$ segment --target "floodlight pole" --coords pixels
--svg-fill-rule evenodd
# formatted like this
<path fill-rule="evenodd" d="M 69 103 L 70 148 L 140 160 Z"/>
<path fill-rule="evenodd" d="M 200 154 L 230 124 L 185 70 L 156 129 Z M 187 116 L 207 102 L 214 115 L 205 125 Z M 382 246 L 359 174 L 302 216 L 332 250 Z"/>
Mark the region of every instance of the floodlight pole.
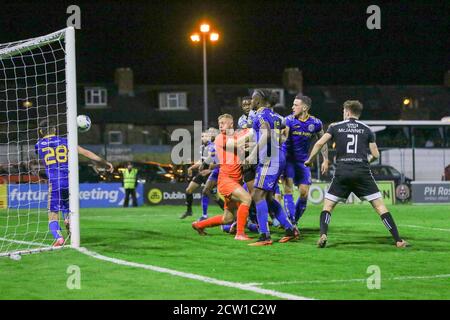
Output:
<path fill-rule="evenodd" d="M 206 34 L 202 33 L 203 43 L 203 78 L 204 108 L 204 130 L 206 131 L 208 128 L 208 106 L 207 85 L 207 62 L 206 41 Z"/>

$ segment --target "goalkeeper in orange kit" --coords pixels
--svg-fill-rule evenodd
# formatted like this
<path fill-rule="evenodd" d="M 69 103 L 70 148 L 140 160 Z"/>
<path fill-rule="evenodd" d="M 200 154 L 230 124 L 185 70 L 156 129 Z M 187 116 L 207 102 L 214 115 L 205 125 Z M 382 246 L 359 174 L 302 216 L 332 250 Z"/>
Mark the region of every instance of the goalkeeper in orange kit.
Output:
<path fill-rule="evenodd" d="M 198 233 L 202 235 L 206 234 L 204 230 L 205 228 L 217 226 L 231 223 L 237 219 L 237 228 L 235 240 L 252 240 L 244 232 L 252 199 L 250 194 L 242 187 L 242 172 L 241 161 L 237 152 L 236 141 L 238 137 L 237 133 L 233 130 L 233 117 L 228 114 L 223 114 L 218 118 L 220 134 L 215 139 L 216 152 L 220 165 L 220 170 L 218 178 L 218 192 L 224 196 L 225 200 L 224 211 L 223 215 L 215 216 L 202 221 L 193 222 L 192 226 Z"/>

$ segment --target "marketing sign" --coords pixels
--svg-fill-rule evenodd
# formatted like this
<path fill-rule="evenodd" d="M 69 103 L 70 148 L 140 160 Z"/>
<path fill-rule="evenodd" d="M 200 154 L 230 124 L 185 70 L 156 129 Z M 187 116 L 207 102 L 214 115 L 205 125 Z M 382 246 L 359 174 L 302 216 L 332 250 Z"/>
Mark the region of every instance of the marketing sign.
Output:
<path fill-rule="evenodd" d="M 80 208 L 97 208 L 118 207 L 123 206 L 125 195 L 124 189 L 120 183 L 84 183 L 79 185 Z M 8 187 L 8 207 L 20 209 L 34 208 L 47 209 L 48 193 L 48 184 L 10 184 Z M 142 205 L 144 203 L 143 196 L 143 185 L 139 183 L 136 190 L 138 205 Z"/>
<path fill-rule="evenodd" d="M 309 203 L 314 204 L 322 204 L 326 193 L 329 187 L 329 183 L 313 183 L 310 187 L 308 198 Z M 379 189 L 385 203 L 389 205 L 395 203 L 395 194 L 394 183 L 391 181 L 377 181 L 377 185 Z M 363 203 L 370 203 L 362 201 L 352 193 L 351 193 L 346 202 L 347 204 L 356 203 L 360 204 Z M 294 192 L 294 197 L 298 197 L 298 193 L 297 189 L 295 194 Z"/>
<path fill-rule="evenodd" d="M 186 184 L 172 183 L 154 183 L 150 184 L 146 184 L 144 193 L 145 203 L 151 205 L 184 205 L 186 200 L 185 192 Z M 310 204 L 322 204 L 329 186 L 329 183 L 313 183 L 310 188 L 308 200 Z M 391 181 L 378 181 L 377 184 L 386 204 L 395 204 L 395 194 L 394 183 Z M 201 197 L 201 188 L 198 188 L 193 194 L 194 204 L 199 204 Z M 348 197 L 347 203 L 369 203 L 367 202 L 363 202 L 353 194 Z M 293 195 L 296 198 L 300 195 L 296 187 Z M 283 190 L 282 186 L 280 184 L 280 190 Z M 209 203 L 213 203 L 211 197 Z"/>
<path fill-rule="evenodd" d="M 412 203 L 419 203 L 423 204 L 428 203 L 434 203 L 432 204 L 441 203 L 450 204 L 450 182 L 438 181 L 434 182 L 411 182 L 412 190 Z"/>
<path fill-rule="evenodd" d="M 188 184 L 172 183 L 153 183 L 151 184 L 146 184 L 144 193 L 145 203 L 151 205 L 184 205 L 186 200 L 185 190 Z M 193 194 L 194 204 L 200 203 L 201 195 L 202 188 L 198 188 Z M 212 199 L 210 199 L 210 203 L 212 203 Z"/>

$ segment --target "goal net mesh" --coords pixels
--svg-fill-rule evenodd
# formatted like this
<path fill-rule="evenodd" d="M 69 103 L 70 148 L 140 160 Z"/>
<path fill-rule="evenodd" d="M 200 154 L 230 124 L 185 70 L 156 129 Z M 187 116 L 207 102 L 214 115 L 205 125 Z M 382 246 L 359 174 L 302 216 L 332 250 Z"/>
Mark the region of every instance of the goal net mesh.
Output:
<path fill-rule="evenodd" d="M 44 120 L 48 120 L 48 124 L 56 127 L 58 136 L 67 137 L 66 79 L 65 29 L 45 36 L 11 43 L 0 44 L 0 256 L 8 255 L 14 252 L 33 252 L 52 248 L 54 238 L 49 231 L 48 220 L 49 184 L 43 159 L 39 159 L 34 148 L 40 138 L 39 125 Z M 59 224 L 63 229 L 62 234 L 66 236 L 61 213 Z"/>

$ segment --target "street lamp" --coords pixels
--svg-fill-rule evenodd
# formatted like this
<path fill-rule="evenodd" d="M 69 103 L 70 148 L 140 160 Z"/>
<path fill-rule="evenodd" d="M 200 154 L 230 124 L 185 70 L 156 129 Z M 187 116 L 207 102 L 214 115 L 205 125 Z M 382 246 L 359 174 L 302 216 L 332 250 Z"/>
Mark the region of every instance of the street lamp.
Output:
<path fill-rule="evenodd" d="M 219 34 L 216 32 L 210 32 L 210 25 L 206 23 L 202 23 L 200 26 L 200 33 L 195 33 L 190 36 L 191 41 L 195 43 L 200 42 L 202 39 L 203 45 L 203 76 L 204 110 L 204 130 L 207 130 L 208 126 L 208 107 L 207 86 L 207 64 L 206 45 L 206 41 L 208 37 L 211 42 L 217 42 L 219 39 Z"/>

